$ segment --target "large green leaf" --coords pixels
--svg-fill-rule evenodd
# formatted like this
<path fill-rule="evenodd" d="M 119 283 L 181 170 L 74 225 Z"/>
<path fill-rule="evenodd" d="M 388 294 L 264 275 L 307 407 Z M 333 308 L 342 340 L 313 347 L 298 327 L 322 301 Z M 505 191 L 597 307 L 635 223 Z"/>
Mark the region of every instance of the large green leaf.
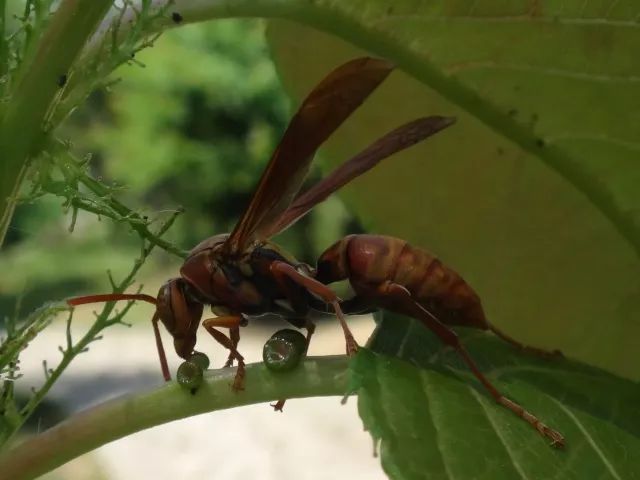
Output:
<path fill-rule="evenodd" d="M 344 125 L 323 151 L 326 165 L 335 166 L 381 134 L 407 120 L 427 114 L 456 115 L 459 123 L 436 137 L 392 159 L 344 189 L 344 197 L 370 231 L 403 237 L 436 253 L 457 270 L 478 290 L 489 318 L 512 335 L 531 344 L 561 349 L 566 355 L 634 379 L 640 378 L 637 359 L 640 334 L 640 264 L 637 253 L 639 243 L 640 167 L 634 164 L 640 150 L 640 24 L 636 23 L 639 7 L 632 1 L 488 2 L 357 0 L 346 2 L 330 0 L 314 6 L 325 15 L 308 23 L 338 35 L 343 39 L 292 22 L 271 22 L 268 35 L 286 88 L 299 100 L 321 77 L 342 61 L 365 53 L 388 57 L 400 67 L 358 112 Z"/>
<path fill-rule="evenodd" d="M 418 324 L 403 317 L 385 316 L 381 330 L 373 337 L 369 347 L 378 351 L 362 350 L 354 361 L 354 388 L 358 389 L 358 406 L 365 425 L 379 445 L 383 467 L 392 479 L 510 480 L 519 478 L 538 479 L 640 479 L 640 391 L 637 384 L 616 377 L 603 371 L 564 360 L 546 361 L 515 354 L 512 349 L 488 334 L 468 331 L 461 337 L 486 375 L 503 393 L 519 402 L 549 425 L 564 433 L 567 444 L 564 450 L 554 449 L 526 423 L 493 402 L 478 382 L 471 376 L 454 351 L 442 351 L 434 337 Z M 403 357 L 406 362 L 379 353 Z"/>

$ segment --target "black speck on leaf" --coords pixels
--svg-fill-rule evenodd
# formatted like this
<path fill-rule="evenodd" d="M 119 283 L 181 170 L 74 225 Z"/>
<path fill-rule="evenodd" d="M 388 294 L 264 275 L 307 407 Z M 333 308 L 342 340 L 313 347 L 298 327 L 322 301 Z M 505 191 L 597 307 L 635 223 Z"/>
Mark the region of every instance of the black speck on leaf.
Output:
<path fill-rule="evenodd" d="M 63 87 L 67 82 L 67 75 L 65 74 L 58 76 L 57 84 L 59 87 Z"/>
<path fill-rule="evenodd" d="M 173 22 L 177 24 L 181 23 L 183 20 L 183 18 L 181 14 L 177 12 L 173 12 L 171 16 Z"/>

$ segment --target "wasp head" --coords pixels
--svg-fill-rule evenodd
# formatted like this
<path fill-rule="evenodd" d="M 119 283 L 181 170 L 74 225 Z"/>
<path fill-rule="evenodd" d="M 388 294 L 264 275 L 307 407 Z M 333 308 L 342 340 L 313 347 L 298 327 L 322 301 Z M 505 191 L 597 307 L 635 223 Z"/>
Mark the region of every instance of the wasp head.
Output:
<path fill-rule="evenodd" d="M 203 311 L 203 304 L 195 298 L 190 286 L 183 278 L 171 279 L 160 288 L 157 298 L 157 314 L 160 320 L 173 338 L 175 351 L 181 358 L 189 359 L 193 351 L 196 341 L 196 333 Z"/>

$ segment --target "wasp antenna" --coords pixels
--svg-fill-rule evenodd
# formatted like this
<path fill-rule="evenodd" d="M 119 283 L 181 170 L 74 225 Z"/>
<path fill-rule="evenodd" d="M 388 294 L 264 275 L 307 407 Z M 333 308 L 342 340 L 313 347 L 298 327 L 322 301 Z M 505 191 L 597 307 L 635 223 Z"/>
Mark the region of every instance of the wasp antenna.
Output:
<path fill-rule="evenodd" d="M 145 301 L 154 305 L 157 305 L 157 300 L 152 296 L 144 294 L 100 294 L 98 295 L 92 295 L 72 298 L 67 300 L 67 304 L 71 306 L 76 306 L 85 304 L 105 302 L 124 300 L 136 300 Z"/>

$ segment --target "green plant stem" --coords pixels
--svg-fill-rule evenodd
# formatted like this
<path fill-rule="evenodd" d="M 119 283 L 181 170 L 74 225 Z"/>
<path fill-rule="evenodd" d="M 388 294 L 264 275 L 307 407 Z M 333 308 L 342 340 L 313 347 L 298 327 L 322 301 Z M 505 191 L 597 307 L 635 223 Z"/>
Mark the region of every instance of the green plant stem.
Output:
<path fill-rule="evenodd" d="M 29 160 L 39 153 L 47 128 L 45 124 L 46 116 L 60 89 L 59 76 L 68 74 L 75 60 L 91 34 L 112 5 L 112 0 L 63 0 L 51 18 L 32 55 L 25 59 L 15 80 L 17 86 L 3 112 L 3 117 L 0 121 L 0 154 L 2 161 L 0 168 L 0 197 L 2 214 L 0 216 L 0 247 L 3 241 L 14 210 L 18 191 L 29 165 Z"/>
<path fill-rule="evenodd" d="M 181 24 L 205 21 L 216 18 L 247 17 L 275 18 L 295 21 L 333 34 L 373 54 L 392 59 L 403 70 L 416 78 L 505 138 L 536 157 L 586 196 L 602 213 L 631 245 L 640 258 L 640 223 L 634 220 L 632 213 L 622 209 L 603 183 L 582 169 L 580 159 L 575 159 L 562 148 L 546 144 L 529 128 L 514 121 L 507 113 L 459 81 L 445 74 L 440 68 L 392 37 L 378 33 L 350 17 L 347 11 L 333 4 L 317 0 L 175 0 L 171 11 L 180 13 L 182 20 Z M 100 42 L 100 32 L 105 32 L 109 24 L 105 21 L 83 55 L 92 56 Z M 163 23 L 158 22 L 158 28 L 166 29 L 176 26 L 168 17 Z M 166 0 L 152 0 L 158 9 Z M 125 16 L 121 36 L 126 33 L 127 18 Z"/>
<path fill-rule="evenodd" d="M 173 244 L 150 232 L 143 218 L 139 215 L 114 198 L 109 198 L 109 206 L 122 217 L 130 218 L 132 221 L 128 222 L 132 229 L 138 233 L 143 238 L 166 251 L 184 259 L 188 256 L 188 252 L 178 248 Z M 83 176 L 78 180 L 96 195 L 106 195 L 105 188 L 101 183 L 87 176 Z"/>
<path fill-rule="evenodd" d="M 76 357 L 87 350 L 88 346 L 99 338 L 99 334 L 106 328 L 120 322 L 134 302 L 128 302 L 124 309 L 112 318 L 110 316 L 115 307 L 115 302 L 107 302 L 103 308 L 102 312 L 97 316 L 96 320 L 80 340 L 74 342 L 71 335 L 71 316 L 67 321 L 67 330 L 66 347 L 61 347 L 62 359 L 54 369 L 45 373 L 46 377 L 44 383 L 20 410 L 19 418 L 11 424 L 11 428 L 5 428 L 0 433 L 0 447 L 6 445 L 31 415 L 57 380 Z M 142 265 L 155 246 L 155 244 L 143 245 L 141 256 L 136 260 L 130 273 L 117 285 L 111 280 L 113 287 L 113 293 L 120 293 L 130 286 Z M 177 212 L 161 226 L 158 232 L 158 236 L 163 235 L 172 225 L 177 215 Z"/>
<path fill-rule="evenodd" d="M 68 310 L 67 306 L 55 304 L 50 304 L 42 307 L 31 314 L 18 329 L 15 325 L 17 318 L 8 317 L 5 323 L 6 332 L 0 350 L 0 372 L 6 369 L 11 363 L 17 360 L 19 352 L 25 349 L 32 340 L 44 329 L 48 326 L 56 315 Z"/>
<path fill-rule="evenodd" d="M 64 168 L 68 169 L 73 176 L 83 185 L 95 195 L 104 199 L 110 208 L 122 218 L 125 218 L 130 227 L 139 234 L 141 238 L 162 249 L 183 259 L 187 257 L 188 252 L 177 247 L 171 243 L 154 234 L 149 230 L 147 221 L 137 213 L 131 210 L 112 196 L 112 192 L 105 185 L 91 177 L 85 172 L 78 159 L 74 157 L 62 143 L 58 142 L 56 149 L 57 154 L 65 157 L 65 161 Z M 82 210 L 92 211 L 90 205 L 82 205 Z M 106 213 L 94 210 L 95 213 L 104 215 Z M 115 220 L 120 220 L 112 216 Z"/>
<path fill-rule="evenodd" d="M 294 398 L 344 395 L 348 387 L 348 358 L 344 356 L 310 357 L 294 371 L 287 374 L 272 373 L 262 363 L 247 365 L 246 390 L 234 393 L 230 388 L 236 369 L 224 369 L 206 372 L 203 384 L 193 396 L 174 381 L 151 391 L 113 400 L 73 416 L 62 423 L 41 434 L 34 436 L 3 455 L 0 459 L 0 480 L 23 480 L 35 478 L 80 455 L 107 443 L 138 431 L 182 418 L 222 409 L 271 401 L 283 398 Z"/>

